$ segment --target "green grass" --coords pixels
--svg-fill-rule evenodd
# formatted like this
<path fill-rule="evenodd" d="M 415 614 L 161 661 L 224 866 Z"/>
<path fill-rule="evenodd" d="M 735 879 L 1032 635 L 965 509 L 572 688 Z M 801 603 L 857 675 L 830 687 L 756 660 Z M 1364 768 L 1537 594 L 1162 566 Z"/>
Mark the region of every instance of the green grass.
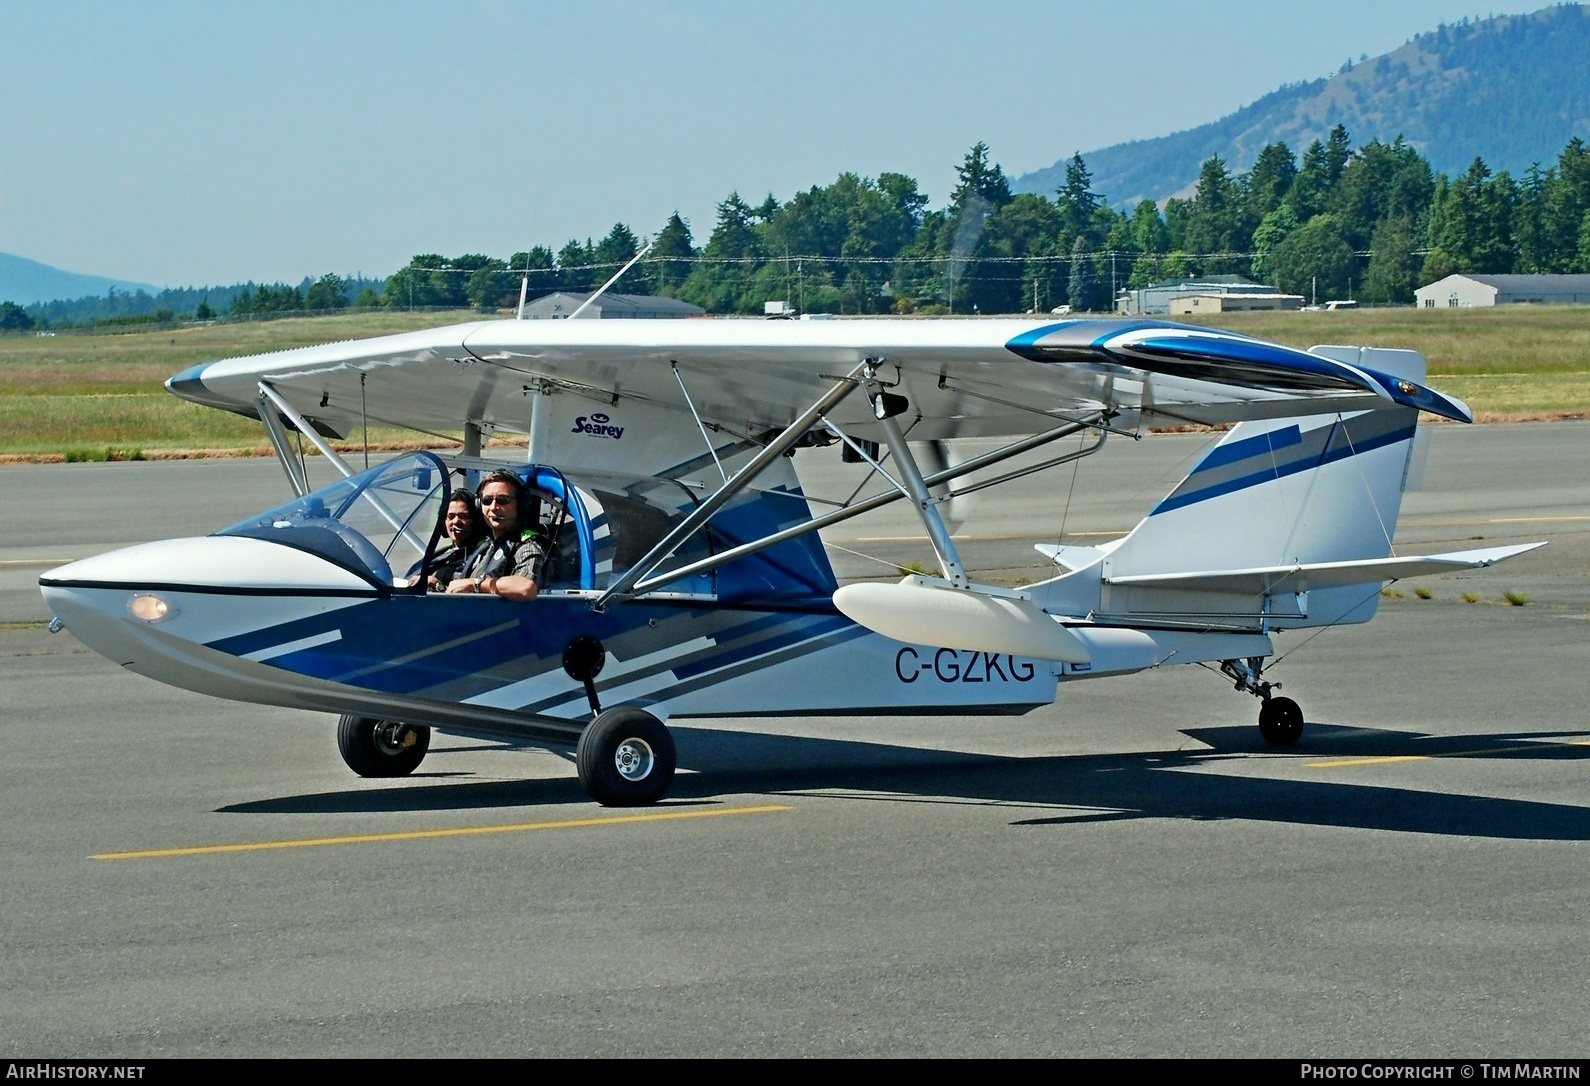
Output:
<path fill-rule="evenodd" d="M 458 323 L 478 316 L 468 311 L 367 313 L 113 334 L 0 335 L 0 457 L 59 458 L 69 453 L 107 455 L 113 451 L 158 456 L 177 452 L 263 452 L 269 447 L 261 427 L 253 420 L 189 404 L 164 392 L 164 380 L 189 366 L 218 359 Z M 1466 310 L 1360 310 L 1329 313 L 1235 313 L 1192 320 L 1299 347 L 1330 342 L 1417 348 L 1430 360 L 1431 384 L 1466 401 L 1484 419 L 1590 417 L 1590 307 L 1510 307 Z M 402 430 L 371 430 L 372 444 L 389 446 L 416 437 Z"/>
<path fill-rule="evenodd" d="M 1484 420 L 1590 417 L 1590 306 L 1516 306 L 1479 309 L 1367 309 L 1330 312 L 1236 313 L 1184 318 L 1192 323 L 1221 328 L 1301 348 L 1328 343 L 1411 348 L 1422 352 L 1428 362 L 1430 384 L 1465 401 Z"/>

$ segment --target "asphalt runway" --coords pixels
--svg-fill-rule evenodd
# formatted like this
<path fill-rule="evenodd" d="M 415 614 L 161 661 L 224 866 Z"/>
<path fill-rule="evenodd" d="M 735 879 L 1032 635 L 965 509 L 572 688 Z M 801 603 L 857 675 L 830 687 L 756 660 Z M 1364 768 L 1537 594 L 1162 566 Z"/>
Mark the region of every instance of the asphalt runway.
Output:
<path fill-rule="evenodd" d="M 664 805 L 635 813 L 595 807 L 559 754 L 439 737 L 419 774 L 401 781 L 361 781 L 336 756 L 331 718 L 217 701 L 127 674 L 42 625 L 49 618 L 32 582 L 52 564 L 145 539 L 207 532 L 288 497 L 281 471 L 269 460 L 0 468 L 7 513 L 0 527 L 0 871 L 0 1037 L 5 1057 L 283 1056 L 984 1056 L 1583 1057 L 1590 1006 L 1581 946 L 1590 839 L 1590 424 L 1433 428 L 1425 490 L 1406 499 L 1398 553 L 1550 539 L 1551 546 L 1492 570 L 1398 585 L 1373 624 L 1280 641 L 1287 658 L 1272 671 L 1311 722 L 1297 748 L 1268 750 L 1253 727 L 1258 703 L 1212 673 L 1189 667 L 1063 686 L 1058 704 L 1023 717 L 739 720 L 676 725 L 682 771 Z M 1180 435 L 1112 443 L 1094 458 L 1013 485 L 1005 502 L 981 501 L 961 528 L 966 563 L 987 580 L 1043 575 L 1032 541 L 1097 541 L 1125 529 L 1174 482 L 1207 439 Z M 897 507 L 834 532 L 836 565 L 848 578 L 931 556 Z M 808 484 L 842 488 L 852 475 L 820 462 Z"/>

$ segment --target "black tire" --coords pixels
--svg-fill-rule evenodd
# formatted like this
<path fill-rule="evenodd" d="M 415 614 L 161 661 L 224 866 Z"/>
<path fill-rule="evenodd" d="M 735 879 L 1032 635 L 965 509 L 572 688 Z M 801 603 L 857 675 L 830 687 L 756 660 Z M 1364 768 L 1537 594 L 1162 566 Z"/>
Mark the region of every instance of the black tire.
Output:
<path fill-rule="evenodd" d="M 657 802 L 665 793 L 674 775 L 676 763 L 675 745 L 667 728 L 652 714 L 638 708 L 615 708 L 602 713 L 581 733 L 576 752 L 576 763 L 580 781 L 590 797 L 604 806 L 617 807 L 643 806 Z"/>
<path fill-rule="evenodd" d="M 1288 747 L 1296 743 L 1304 730 L 1304 717 L 1301 709 L 1295 701 L 1284 696 L 1267 699 L 1262 705 L 1259 716 L 1259 729 L 1264 739 L 1273 746 Z"/>
<path fill-rule="evenodd" d="M 337 733 L 338 749 L 347 766 L 362 778 L 389 778 L 406 776 L 413 773 L 423 760 L 428 750 L 431 731 L 429 727 L 367 717 L 345 715 L 339 718 Z"/>

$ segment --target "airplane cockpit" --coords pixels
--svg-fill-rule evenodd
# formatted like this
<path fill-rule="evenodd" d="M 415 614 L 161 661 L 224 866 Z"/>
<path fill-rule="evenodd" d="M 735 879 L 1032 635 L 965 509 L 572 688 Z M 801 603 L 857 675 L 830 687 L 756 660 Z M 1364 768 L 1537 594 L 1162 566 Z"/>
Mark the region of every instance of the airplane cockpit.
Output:
<path fill-rule="evenodd" d="M 308 552 L 351 572 L 384 593 L 426 594 L 425 578 L 418 575 L 448 543 L 441 531 L 441 513 L 455 489 L 473 487 L 491 470 L 507 466 L 523 479 L 527 503 L 547 557 L 539 592 L 569 595 L 600 594 L 680 524 L 700 500 L 690 487 L 673 479 L 592 472 L 568 473 L 550 466 L 527 466 L 417 451 L 348 477 L 214 533 L 258 539 Z M 655 599 L 722 598 L 722 594 L 755 597 L 796 584 L 819 596 L 832 592 L 831 572 L 819 546 L 787 544 L 726 566 L 687 575 L 650 594 Z M 770 516 L 780 521 L 804 515 L 804 503 L 794 496 L 762 493 L 738 509 L 728 508 L 707 530 L 686 536 L 662 569 L 682 568 L 741 541 L 742 534 L 761 530 Z"/>

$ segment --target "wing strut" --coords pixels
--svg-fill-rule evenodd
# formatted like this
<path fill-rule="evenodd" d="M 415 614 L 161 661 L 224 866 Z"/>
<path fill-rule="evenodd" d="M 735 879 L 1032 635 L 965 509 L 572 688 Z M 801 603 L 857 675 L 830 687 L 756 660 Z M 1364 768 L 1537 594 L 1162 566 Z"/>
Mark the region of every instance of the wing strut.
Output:
<path fill-rule="evenodd" d="M 762 538 L 724 550 L 643 580 L 634 586 L 633 595 L 637 596 L 734 561 L 807 533 L 840 523 L 910 496 L 897 488 L 849 505 Z M 1096 421 L 1074 421 L 1006 445 L 921 479 L 931 488 L 996 464 L 1096 425 Z M 1098 440 L 1088 447 L 1029 466 L 952 491 L 945 498 L 956 498 L 1061 464 L 1098 452 L 1108 431 L 1100 428 Z"/>
<path fill-rule="evenodd" d="M 655 590 L 675 581 L 704 572 L 794 538 L 822 529 L 908 497 L 904 489 L 894 488 L 753 541 L 739 545 L 640 581 L 633 587 L 632 596 Z M 925 477 L 923 481 L 930 488 L 975 472 L 1096 425 L 1100 420 L 1071 422 L 1007 445 Z M 1089 447 L 1065 454 L 1036 465 L 1025 466 L 998 477 L 953 490 L 945 497 L 953 498 L 1005 482 L 1092 454 L 1102 447 L 1107 430 L 1099 429 L 1099 440 Z"/>
<path fill-rule="evenodd" d="M 283 468 L 296 495 L 301 498 L 310 491 L 306 475 L 301 465 L 293 455 L 289 438 L 277 412 L 272 406 L 279 401 L 267 395 L 268 385 L 261 381 L 256 397 L 258 414 L 266 429 L 279 462 Z M 295 411 L 288 415 L 298 424 Z"/>
<path fill-rule="evenodd" d="M 858 386 L 858 374 L 867 366 L 865 362 L 856 366 L 848 375 L 835 379 L 833 386 L 768 444 L 743 468 L 705 500 L 637 562 L 594 603 L 593 609 L 600 612 L 616 598 L 629 596 L 637 582 L 655 571 L 689 537 L 704 526 L 709 519 L 733 497 L 748 486 L 766 466 L 795 446 L 806 433 L 825 413 L 843 400 Z"/>
<path fill-rule="evenodd" d="M 902 481 L 924 525 L 945 578 L 955 588 L 966 589 L 969 583 L 948 530 L 937 508 L 937 500 L 931 493 L 895 417 L 909 407 L 909 401 L 904 396 L 888 393 L 876 377 L 876 368 L 882 359 L 869 359 L 866 364 L 865 381 L 878 423 L 887 443 Z"/>

